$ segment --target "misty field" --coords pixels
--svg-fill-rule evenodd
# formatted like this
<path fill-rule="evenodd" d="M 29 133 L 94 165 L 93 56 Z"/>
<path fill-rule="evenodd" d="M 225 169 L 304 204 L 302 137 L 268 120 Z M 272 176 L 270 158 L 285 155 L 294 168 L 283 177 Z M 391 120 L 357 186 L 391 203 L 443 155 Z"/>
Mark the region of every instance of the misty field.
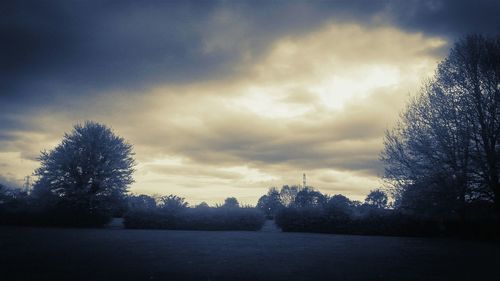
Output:
<path fill-rule="evenodd" d="M 0 264 L 1 280 L 218 280 L 499 280 L 500 243 L 440 239 L 336 235 L 297 233 L 231 231 L 179 231 L 157 230 L 91 229 L 71 229 L 16 227 L 0 227 Z"/>

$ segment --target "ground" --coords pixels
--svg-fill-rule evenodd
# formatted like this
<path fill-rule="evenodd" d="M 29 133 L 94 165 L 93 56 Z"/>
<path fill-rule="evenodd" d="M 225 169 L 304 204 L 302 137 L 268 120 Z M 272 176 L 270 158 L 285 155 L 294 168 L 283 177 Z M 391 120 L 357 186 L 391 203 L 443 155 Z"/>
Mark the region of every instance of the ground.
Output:
<path fill-rule="evenodd" d="M 441 239 L 339 235 L 300 233 L 284 233 L 273 231 L 252 232 L 238 231 L 191 231 L 102 229 L 75 229 L 12 227 L 2 226 L 0 230 L 0 280 L 224 280 L 409 280 L 500 280 L 500 243 Z"/>

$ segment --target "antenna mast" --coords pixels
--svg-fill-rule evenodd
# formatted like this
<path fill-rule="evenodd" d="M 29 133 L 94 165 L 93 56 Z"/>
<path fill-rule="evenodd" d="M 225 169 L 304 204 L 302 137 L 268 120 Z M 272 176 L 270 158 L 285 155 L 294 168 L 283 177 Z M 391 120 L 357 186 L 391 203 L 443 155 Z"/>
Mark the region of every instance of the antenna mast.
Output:
<path fill-rule="evenodd" d="M 26 192 L 29 192 L 30 190 L 31 185 L 30 181 L 30 177 L 29 175 L 24 178 L 25 180 L 24 184 L 23 186 Z"/>

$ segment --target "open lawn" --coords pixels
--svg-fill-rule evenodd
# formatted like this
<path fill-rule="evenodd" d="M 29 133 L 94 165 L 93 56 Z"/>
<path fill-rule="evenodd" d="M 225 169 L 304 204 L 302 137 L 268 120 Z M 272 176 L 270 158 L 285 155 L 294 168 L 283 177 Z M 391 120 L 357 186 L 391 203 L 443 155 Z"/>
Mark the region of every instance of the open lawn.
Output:
<path fill-rule="evenodd" d="M 381 237 L 274 232 L 212 231 L 125 230 L 121 229 L 71 229 L 16 227 L 1 226 L 0 231 L 0 280 L 223 280 L 439 280 L 500 280 L 500 243 L 455 240 L 394 237 Z"/>

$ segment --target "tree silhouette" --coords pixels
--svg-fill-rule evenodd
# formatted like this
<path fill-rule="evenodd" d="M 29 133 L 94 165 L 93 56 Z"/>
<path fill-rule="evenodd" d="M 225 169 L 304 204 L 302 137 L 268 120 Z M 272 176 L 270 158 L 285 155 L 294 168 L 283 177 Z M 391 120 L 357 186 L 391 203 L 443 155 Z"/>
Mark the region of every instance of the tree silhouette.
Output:
<path fill-rule="evenodd" d="M 267 218 L 269 219 L 274 218 L 275 214 L 279 210 L 283 207 L 283 205 L 280 198 L 280 194 L 276 188 L 270 188 L 267 194 L 262 196 L 258 201 L 257 205 L 256 207 L 262 211 L 263 211 Z"/>
<path fill-rule="evenodd" d="M 169 195 L 167 196 L 163 196 L 159 198 L 159 206 L 162 211 L 171 212 L 177 212 L 182 210 L 188 207 L 188 203 L 184 200 L 186 199 L 175 195 Z"/>
<path fill-rule="evenodd" d="M 470 35 L 457 43 L 443 63 L 438 68 L 438 80 L 446 93 L 458 92 L 460 96 L 460 104 L 465 110 L 467 120 L 471 125 L 472 144 L 471 149 L 471 161 L 475 167 L 470 175 L 473 181 L 478 180 L 488 187 L 497 206 L 497 210 L 500 215 L 500 179 L 499 175 L 500 161 L 500 36 L 487 38 L 479 35 Z M 467 181 L 462 177 L 470 177 L 466 174 L 458 174 L 454 176 L 459 181 Z"/>
<path fill-rule="evenodd" d="M 336 208 L 346 210 L 350 208 L 352 204 L 351 200 L 345 196 L 340 194 L 339 194 L 331 196 L 328 200 L 327 205 L 330 208 Z"/>
<path fill-rule="evenodd" d="M 124 139 L 115 135 L 111 129 L 99 123 L 88 121 L 81 125 L 75 125 L 72 132 L 64 135 L 62 142 L 52 150 L 42 152 L 39 158 L 41 166 L 34 172 L 39 178 L 35 184 L 35 194 L 42 194 L 56 198 L 55 202 L 67 212 L 75 216 L 75 221 L 84 217 L 101 216 L 106 217 L 110 215 L 117 203 L 121 201 L 128 187 L 133 181 L 132 177 L 134 162 L 132 148 Z"/>
<path fill-rule="evenodd" d="M 497 208 L 497 213 L 500 217 L 500 100 L 500 37 L 485 37 L 478 35 L 470 35 L 456 43 L 447 57 L 439 65 L 435 77 L 426 83 L 417 97 L 412 100 L 402 114 L 401 119 L 396 127 L 386 133 L 385 146 L 381 159 L 386 163 L 385 179 L 395 187 L 397 205 L 403 202 L 412 204 L 427 201 L 432 203 L 421 209 L 437 208 L 442 210 L 447 209 L 447 216 L 454 216 L 458 214 L 464 219 L 467 204 L 476 201 L 487 201 L 494 202 Z M 415 196 L 411 200 L 401 196 Z"/>
<path fill-rule="evenodd" d="M 302 189 L 297 193 L 295 200 L 293 204 L 294 207 L 301 207 L 299 208 L 311 207 L 324 206 L 327 201 L 327 200 L 326 196 L 310 187 L 306 187 Z"/>
<path fill-rule="evenodd" d="M 370 191 L 365 200 L 365 203 L 371 206 L 378 208 L 386 208 L 387 206 L 388 201 L 388 197 L 386 193 L 379 189 L 378 189 Z"/>
<path fill-rule="evenodd" d="M 129 209 L 138 210 L 145 210 L 152 209 L 156 208 L 156 202 L 154 197 L 142 194 L 140 195 L 134 195 L 128 196 L 127 201 L 128 199 L 128 205 Z"/>
<path fill-rule="evenodd" d="M 205 202 L 202 202 L 198 204 L 194 207 L 196 208 L 201 209 L 207 209 L 211 207 Z"/>
<path fill-rule="evenodd" d="M 238 200 L 234 197 L 227 197 L 224 202 L 223 207 L 232 208 L 239 208 L 239 204 Z"/>

